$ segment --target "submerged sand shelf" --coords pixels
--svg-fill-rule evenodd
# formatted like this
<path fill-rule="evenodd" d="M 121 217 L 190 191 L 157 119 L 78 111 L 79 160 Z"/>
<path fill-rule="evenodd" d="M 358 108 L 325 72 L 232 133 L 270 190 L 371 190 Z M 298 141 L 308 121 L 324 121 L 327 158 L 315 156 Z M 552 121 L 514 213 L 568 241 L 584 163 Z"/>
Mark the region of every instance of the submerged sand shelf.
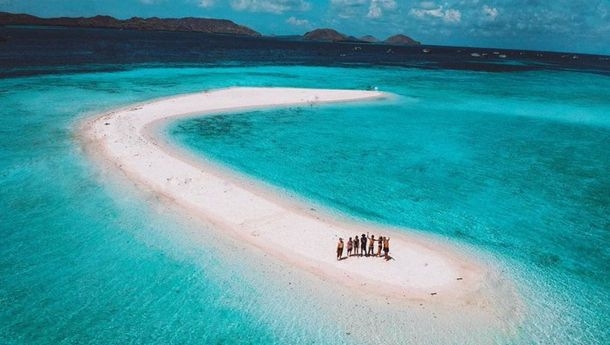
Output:
<path fill-rule="evenodd" d="M 460 253 L 457 249 L 430 238 L 369 224 L 361 224 L 318 212 L 300 201 L 291 200 L 241 175 L 232 173 L 208 161 L 186 154 L 166 140 L 157 129 L 169 121 L 188 116 L 201 116 L 260 108 L 296 106 L 311 106 L 322 103 L 363 101 L 374 102 L 392 98 L 391 94 L 373 91 L 278 88 L 244 88 L 240 87 L 209 91 L 156 100 L 103 114 L 86 121 L 80 130 L 88 149 L 110 166 L 121 171 L 133 182 L 163 196 L 182 207 L 193 215 L 213 224 L 215 229 L 258 248 L 301 269 L 311 272 L 326 280 L 332 280 L 347 286 L 396 298 L 444 300 L 451 304 L 457 301 L 475 305 L 480 286 L 488 286 L 489 272 L 485 264 Z M 352 258 L 336 261 L 335 248 L 338 237 L 346 238 L 367 232 L 371 234 L 391 236 L 390 262 L 379 258 Z"/>

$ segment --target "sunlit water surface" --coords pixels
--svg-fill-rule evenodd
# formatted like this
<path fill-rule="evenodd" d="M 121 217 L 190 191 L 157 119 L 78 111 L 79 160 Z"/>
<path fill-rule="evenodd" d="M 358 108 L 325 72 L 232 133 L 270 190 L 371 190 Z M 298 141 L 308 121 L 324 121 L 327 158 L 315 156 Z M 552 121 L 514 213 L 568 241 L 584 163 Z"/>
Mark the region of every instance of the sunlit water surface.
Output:
<path fill-rule="evenodd" d="M 108 109 L 163 96 L 234 85 L 363 88 L 375 86 L 402 96 L 383 104 L 306 107 L 217 116 L 178 122 L 168 128 L 168 134 L 180 144 L 253 176 L 357 218 L 413 228 L 440 235 L 494 256 L 509 270 L 505 274 L 514 279 L 530 308 L 512 343 L 602 344 L 608 342 L 609 252 L 610 154 L 610 79 L 599 75 L 559 72 L 538 72 L 493 74 L 473 72 L 295 67 L 263 67 L 255 68 L 152 68 L 118 72 L 39 76 L 0 80 L 0 191 L 0 342 L 15 344 L 84 343 L 114 344 L 135 343 L 356 343 L 329 316 L 318 313 L 328 307 L 275 286 L 238 256 L 219 253 L 221 239 L 211 236 L 196 244 L 185 235 L 196 230 L 197 225 L 180 219 L 173 211 L 154 206 L 142 195 L 105 184 L 110 182 L 83 152 L 75 130 L 79 120 Z"/>

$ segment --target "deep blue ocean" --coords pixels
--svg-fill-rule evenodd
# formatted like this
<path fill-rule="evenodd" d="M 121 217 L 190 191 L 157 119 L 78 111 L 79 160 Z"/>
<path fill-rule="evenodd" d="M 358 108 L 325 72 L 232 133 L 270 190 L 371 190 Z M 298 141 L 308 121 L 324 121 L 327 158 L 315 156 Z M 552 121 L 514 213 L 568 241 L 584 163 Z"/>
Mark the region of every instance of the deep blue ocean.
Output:
<path fill-rule="evenodd" d="M 197 34 L 118 31 L 114 30 L 0 27 L 0 35 L 9 39 L 0 43 L 0 252 L 0 344 L 152 344 L 387 343 L 382 337 L 350 338 L 344 321 L 339 322 L 324 301 L 312 299 L 309 289 L 286 289 L 281 278 L 271 285 L 253 261 L 220 253 L 229 245 L 211 232 L 202 242 L 188 237 L 199 225 L 181 218 L 179 211 L 162 208 L 132 187 L 117 186 L 86 156 L 75 130 L 78 121 L 106 110 L 159 97 L 229 86 L 280 86 L 364 89 L 374 87 L 400 95 L 398 99 L 381 103 L 298 107 L 196 118 L 172 123 L 165 134 L 182 146 L 246 174 L 354 218 L 416 229 L 464 246 L 497 260 L 515 283 L 527 307 L 524 319 L 508 326 L 517 332 L 496 335 L 460 333 L 424 339 L 417 323 L 389 327 L 396 343 L 609 344 L 610 249 L 610 64 L 606 56 L 432 46 L 428 55 L 419 48 L 394 48 L 372 45 L 354 51 L 354 45 L 229 38 Z M 472 51 L 487 55 L 475 59 Z"/>

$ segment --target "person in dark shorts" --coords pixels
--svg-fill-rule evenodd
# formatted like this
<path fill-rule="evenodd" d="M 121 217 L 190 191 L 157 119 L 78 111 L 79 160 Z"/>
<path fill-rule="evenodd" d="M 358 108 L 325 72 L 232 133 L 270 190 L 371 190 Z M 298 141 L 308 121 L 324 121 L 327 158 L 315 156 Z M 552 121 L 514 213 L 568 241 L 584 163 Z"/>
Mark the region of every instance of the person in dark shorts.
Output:
<path fill-rule="evenodd" d="M 357 236 L 355 236 L 353 241 L 354 255 L 359 255 L 359 245 L 360 245 L 359 241 L 359 237 Z"/>
<path fill-rule="evenodd" d="M 352 253 L 353 246 L 353 242 L 351 237 L 350 237 L 347 243 L 347 256 L 350 257 Z"/>
<path fill-rule="evenodd" d="M 385 259 L 388 260 L 389 258 L 389 244 L 390 238 L 388 237 L 384 237 L 383 242 L 383 250 L 385 255 Z"/>
<path fill-rule="evenodd" d="M 380 257 L 381 255 L 383 243 L 384 236 L 380 236 L 378 241 L 377 254 L 376 256 Z"/>
<path fill-rule="evenodd" d="M 339 238 L 339 241 L 337 245 L 337 260 L 341 260 L 342 258 L 343 251 L 344 245 L 343 239 L 341 238 Z"/>
<path fill-rule="evenodd" d="M 368 249 L 367 256 L 374 256 L 374 245 L 376 240 L 375 239 L 374 235 L 371 235 L 370 239 L 369 237 L 369 244 Z"/>
<path fill-rule="evenodd" d="M 365 234 L 362 234 L 360 242 L 361 246 L 361 256 L 366 254 L 366 248 L 367 238 Z"/>

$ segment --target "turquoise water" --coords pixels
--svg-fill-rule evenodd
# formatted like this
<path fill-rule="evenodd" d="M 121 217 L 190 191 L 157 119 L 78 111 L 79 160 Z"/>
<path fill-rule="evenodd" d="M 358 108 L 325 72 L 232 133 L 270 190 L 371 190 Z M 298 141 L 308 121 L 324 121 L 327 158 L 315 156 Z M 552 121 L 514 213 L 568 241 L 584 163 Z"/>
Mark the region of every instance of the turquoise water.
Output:
<path fill-rule="evenodd" d="M 442 235 L 494 255 L 510 270 L 506 273 L 515 279 L 531 309 L 513 339 L 463 333 L 446 335 L 457 343 L 515 343 L 602 344 L 608 342 L 609 252 L 609 171 L 610 79 L 598 75 L 556 72 L 509 74 L 379 69 L 294 68 L 147 68 L 118 72 L 41 76 L 0 80 L 0 245 L 0 344 L 115 344 L 356 343 L 381 341 L 348 338 L 347 322 L 368 316 L 350 315 L 344 323 L 327 311 L 333 299 L 311 298 L 319 292 L 309 288 L 286 289 L 291 278 L 278 274 L 277 281 L 265 281 L 266 276 L 287 270 L 281 265 L 271 270 L 257 266 L 263 255 L 226 250 L 234 245 L 211 232 L 192 240 L 199 226 L 180 216 L 180 212 L 150 203 L 152 196 L 136 192 L 131 184 L 113 186 L 115 178 L 102 173 L 83 151 L 74 130 L 79 120 L 102 111 L 162 96 L 235 85 L 364 88 L 375 85 L 404 96 L 385 105 L 333 106 L 265 111 L 178 122 L 169 129 L 177 141 L 233 167 L 357 217 L 416 228 Z M 398 340 L 417 343 L 423 331 L 412 324 L 390 325 Z"/>
<path fill-rule="evenodd" d="M 533 309 L 521 335 L 535 343 L 541 331 L 548 341 L 560 343 L 603 343 L 609 340 L 608 328 L 610 287 L 610 95 L 610 78 L 573 73 L 553 73 L 493 74 L 461 72 L 426 72 L 406 71 L 380 71 L 367 81 L 385 90 L 401 95 L 401 99 L 383 104 L 330 106 L 259 111 L 186 120 L 173 125 L 169 132 L 182 144 L 246 173 L 354 216 L 368 220 L 419 229 L 441 235 L 492 253 L 514 270 L 513 275 L 522 286 L 526 301 Z"/>
<path fill-rule="evenodd" d="M 156 97 L 236 84 L 244 76 L 244 70 L 168 69 L 142 69 L 127 72 L 20 78 L 0 80 L 0 114 L 4 124 L 0 130 L 0 343 L 5 344 L 162 344 L 207 343 L 211 344 L 258 343 L 332 343 L 341 329 L 325 320 L 325 315 L 318 315 L 307 294 L 300 298 L 268 284 L 260 270 L 237 257 L 219 252 L 223 240 L 207 234 L 202 245 L 180 235 L 194 231 L 196 226 L 179 220 L 171 210 L 150 209 L 146 199 L 124 187 L 119 190 L 105 186 L 108 181 L 87 158 L 75 136 L 75 127 L 78 120 L 107 109 Z M 277 299 L 292 301 L 288 309 L 277 305 Z M 251 83 L 260 78 L 256 70 L 252 70 Z"/>

